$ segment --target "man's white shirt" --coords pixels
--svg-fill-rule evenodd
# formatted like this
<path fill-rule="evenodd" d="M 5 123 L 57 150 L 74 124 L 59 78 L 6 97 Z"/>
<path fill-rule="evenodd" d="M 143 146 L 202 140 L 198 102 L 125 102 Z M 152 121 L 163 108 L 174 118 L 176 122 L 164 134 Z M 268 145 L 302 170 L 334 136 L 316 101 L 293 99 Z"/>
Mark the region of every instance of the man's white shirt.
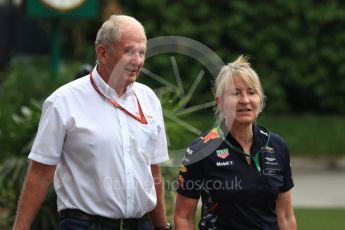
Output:
<path fill-rule="evenodd" d="M 119 98 L 113 89 L 106 84 L 99 75 L 95 68 L 92 73 L 94 81 L 101 92 L 108 97 L 114 99 L 129 112 L 138 115 L 138 105 L 134 93 L 136 94 L 148 124 L 141 124 L 140 122 L 114 106 L 98 94 L 91 84 L 89 76 L 78 79 L 61 87 L 45 100 L 37 134 L 33 146 L 29 155 L 29 159 L 45 164 L 57 166 L 54 178 L 54 185 L 57 195 L 58 210 L 69 209 L 79 209 L 87 213 L 99 215 L 111 218 L 137 218 L 152 210 L 156 204 L 156 195 L 151 170 L 151 165 L 160 163 L 168 159 L 167 145 L 163 117 L 159 100 L 150 88 L 140 83 L 134 83 L 127 87 L 126 93 Z"/>

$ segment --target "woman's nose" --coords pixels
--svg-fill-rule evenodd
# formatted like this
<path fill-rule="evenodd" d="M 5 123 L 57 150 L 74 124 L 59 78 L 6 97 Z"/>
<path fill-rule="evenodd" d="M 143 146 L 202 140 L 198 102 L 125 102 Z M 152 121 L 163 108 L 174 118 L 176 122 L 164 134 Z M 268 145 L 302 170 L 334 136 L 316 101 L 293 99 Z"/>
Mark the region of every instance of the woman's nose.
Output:
<path fill-rule="evenodd" d="M 240 97 L 239 102 L 242 103 L 249 103 L 249 98 L 247 94 L 248 93 L 243 93 L 239 95 L 241 96 Z"/>

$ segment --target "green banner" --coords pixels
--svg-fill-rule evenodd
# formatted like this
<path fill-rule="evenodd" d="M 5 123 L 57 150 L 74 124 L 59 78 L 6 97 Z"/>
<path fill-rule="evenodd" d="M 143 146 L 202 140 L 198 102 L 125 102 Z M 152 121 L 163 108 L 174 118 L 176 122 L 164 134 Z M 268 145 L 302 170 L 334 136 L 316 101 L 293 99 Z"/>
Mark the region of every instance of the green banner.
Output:
<path fill-rule="evenodd" d="M 27 15 L 32 17 L 53 18 L 95 18 L 98 16 L 99 6 L 97 0 L 72 0 L 68 1 L 54 0 L 27 0 Z"/>

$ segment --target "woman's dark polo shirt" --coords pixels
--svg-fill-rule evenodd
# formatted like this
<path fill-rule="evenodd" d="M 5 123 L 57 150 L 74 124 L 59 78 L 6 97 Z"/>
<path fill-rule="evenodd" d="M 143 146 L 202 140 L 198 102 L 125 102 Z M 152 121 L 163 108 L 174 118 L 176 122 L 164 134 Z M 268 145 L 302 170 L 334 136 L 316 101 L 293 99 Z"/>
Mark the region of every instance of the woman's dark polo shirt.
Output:
<path fill-rule="evenodd" d="M 251 155 L 261 150 L 259 157 L 261 171 L 259 172 L 253 162 L 249 166 L 244 155 L 235 148 L 243 150 L 239 144 L 231 135 L 223 124 L 221 130 L 225 133 L 226 139 L 234 148 L 228 145 L 221 136 L 216 127 L 195 141 L 188 147 L 183 159 L 178 180 L 179 184 L 177 191 L 180 195 L 194 199 L 202 198 L 202 213 L 201 220 L 199 224 L 199 229 L 266 229 L 278 229 L 276 213 L 275 214 L 276 200 L 279 194 L 290 190 L 293 186 L 293 182 L 291 174 L 290 159 L 289 153 L 287 145 L 283 139 L 277 135 L 272 133 L 269 135 L 268 131 L 262 127 L 253 124 L 253 141 L 251 151 Z"/>

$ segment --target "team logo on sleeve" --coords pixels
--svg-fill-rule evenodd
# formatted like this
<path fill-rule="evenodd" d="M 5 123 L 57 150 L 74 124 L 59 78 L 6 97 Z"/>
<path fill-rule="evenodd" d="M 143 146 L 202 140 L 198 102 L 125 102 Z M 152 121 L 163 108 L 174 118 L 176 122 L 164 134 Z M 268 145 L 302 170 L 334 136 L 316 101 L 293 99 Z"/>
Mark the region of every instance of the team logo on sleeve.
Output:
<path fill-rule="evenodd" d="M 192 155 L 193 154 L 193 150 L 192 150 L 188 147 L 186 151 L 186 152 L 188 155 Z"/>
<path fill-rule="evenodd" d="M 216 150 L 217 157 L 218 156 L 220 158 L 224 159 L 229 156 L 229 152 L 228 148 L 224 148 L 226 149 Z"/>
<path fill-rule="evenodd" d="M 188 164 L 190 161 L 190 159 L 185 156 L 184 156 L 182 160 L 182 163 L 184 163 Z"/>
<path fill-rule="evenodd" d="M 275 153 L 275 151 L 273 147 L 267 146 L 263 149 L 263 152 L 271 153 Z"/>
<path fill-rule="evenodd" d="M 219 138 L 220 137 L 218 132 L 216 128 L 213 128 L 210 132 L 203 137 L 202 138 L 204 143 L 206 143 L 213 139 Z"/>
<path fill-rule="evenodd" d="M 264 130 L 260 130 L 260 133 L 265 134 L 263 135 L 269 136 L 269 134 L 268 133 L 263 131 Z"/>
<path fill-rule="evenodd" d="M 265 157 L 264 159 L 264 163 L 267 165 L 272 165 L 270 166 L 275 165 L 279 165 L 276 158 L 274 157 Z"/>

